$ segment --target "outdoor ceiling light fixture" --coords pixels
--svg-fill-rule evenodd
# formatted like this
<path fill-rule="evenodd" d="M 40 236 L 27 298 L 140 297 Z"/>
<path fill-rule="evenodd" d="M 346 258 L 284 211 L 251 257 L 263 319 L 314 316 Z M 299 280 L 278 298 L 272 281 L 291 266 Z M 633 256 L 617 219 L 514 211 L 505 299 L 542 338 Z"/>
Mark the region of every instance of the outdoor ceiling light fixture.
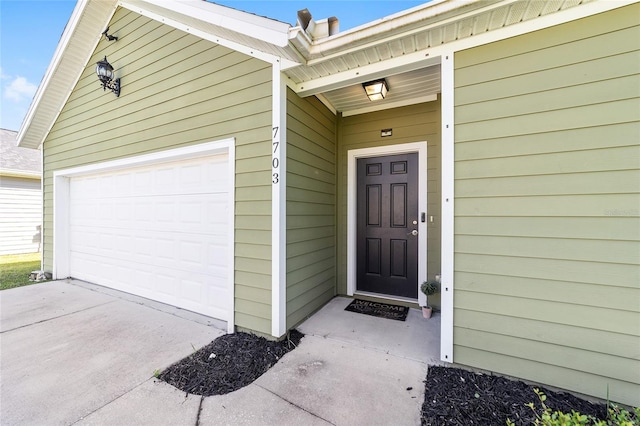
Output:
<path fill-rule="evenodd" d="M 370 101 L 381 100 L 385 98 L 388 92 L 388 87 L 385 79 L 380 79 L 373 81 L 363 83 L 363 87 Z"/>
<path fill-rule="evenodd" d="M 120 92 L 120 81 L 119 77 L 113 80 L 113 68 L 105 56 L 104 60 L 97 62 L 96 72 L 104 90 L 108 88 L 119 98 Z"/>

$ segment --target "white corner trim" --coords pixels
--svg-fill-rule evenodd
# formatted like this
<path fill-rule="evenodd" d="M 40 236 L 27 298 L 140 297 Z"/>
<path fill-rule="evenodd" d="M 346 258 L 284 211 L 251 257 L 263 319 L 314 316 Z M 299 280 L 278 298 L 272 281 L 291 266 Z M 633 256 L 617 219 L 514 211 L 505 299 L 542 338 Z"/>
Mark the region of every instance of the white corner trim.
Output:
<path fill-rule="evenodd" d="M 71 276 L 70 265 L 69 261 L 70 239 L 69 231 L 70 203 L 70 178 L 62 174 L 54 172 L 53 179 L 53 264 L 52 273 L 53 279 L 63 279 Z"/>
<path fill-rule="evenodd" d="M 45 261 L 44 254 L 44 237 L 45 231 L 44 222 L 45 214 L 44 216 L 45 196 L 44 179 L 42 175 L 40 182 L 40 221 L 41 219 L 40 226 L 40 270 L 44 270 Z M 44 149 L 40 149 L 40 153 L 41 169 L 42 170 L 45 163 L 44 153 Z"/>
<path fill-rule="evenodd" d="M 454 53 L 452 51 L 442 56 L 441 75 L 442 98 L 441 103 L 441 132 L 442 136 L 441 159 L 442 186 L 441 215 L 442 224 L 441 231 L 441 354 L 441 360 L 450 363 L 454 362 L 453 355 L 454 277 Z"/>
<path fill-rule="evenodd" d="M 272 251 L 272 270 L 271 274 L 272 284 L 272 336 L 280 337 L 286 333 L 286 222 L 286 115 L 287 86 L 278 62 L 275 62 L 272 68 L 272 142 L 271 150 L 272 154 Z"/>
<path fill-rule="evenodd" d="M 427 148 L 429 144 L 425 141 L 352 150 L 348 150 L 347 169 L 347 294 L 353 296 L 356 292 L 357 270 L 357 160 L 361 158 L 410 153 L 418 153 L 419 170 L 418 183 L 418 213 L 427 212 Z M 419 286 L 427 277 L 427 223 L 418 222 L 418 287 L 419 303 L 426 303 L 426 296 L 419 291 Z"/>
<path fill-rule="evenodd" d="M 227 219 L 229 226 L 229 232 L 227 242 L 229 249 L 227 253 L 227 283 L 229 291 L 227 326 L 227 333 L 231 334 L 235 332 L 235 204 L 235 138 L 231 138 L 227 146 L 228 164 L 228 176 L 229 186 Z"/>
<path fill-rule="evenodd" d="M 230 190 L 228 201 L 230 206 L 228 214 L 231 231 L 227 243 L 229 248 L 227 267 L 227 284 L 230 295 L 228 302 L 229 310 L 226 320 L 229 334 L 235 331 L 234 299 L 235 283 L 235 225 L 235 138 L 228 138 L 222 140 L 172 149 L 115 160 L 56 171 L 53 174 L 53 209 L 54 213 L 53 222 L 53 279 L 63 279 L 69 277 L 71 272 L 69 262 L 70 237 L 69 232 L 70 200 L 70 181 L 73 177 L 120 170 L 130 167 L 148 165 L 177 160 L 196 158 L 206 155 L 228 153 Z"/>

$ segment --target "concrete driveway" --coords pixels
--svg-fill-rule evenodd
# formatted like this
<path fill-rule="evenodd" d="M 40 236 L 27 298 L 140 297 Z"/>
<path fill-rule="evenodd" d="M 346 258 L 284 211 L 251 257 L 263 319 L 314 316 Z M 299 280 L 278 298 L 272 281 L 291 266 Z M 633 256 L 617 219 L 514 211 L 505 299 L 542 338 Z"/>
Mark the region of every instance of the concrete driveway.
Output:
<path fill-rule="evenodd" d="M 223 334 L 219 324 L 210 319 L 184 311 L 170 309 L 162 305 L 87 284 L 57 281 L 7 290 L 0 292 L 0 423 L 4 425 L 25 424 L 42 425 L 73 424 L 132 392 L 139 392 L 152 382 L 155 369 L 162 370 Z M 163 403 L 160 394 L 157 402 Z"/>
<path fill-rule="evenodd" d="M 7 425 L 385 425 L 419 425 L 427 366 L 438 362 L 440 317 L 424 320 L 418 310 L 412 309 L 406 322 L 394 321 L 343 311 L 350 299 L 336 298 L 298 328 L 306 334 L 299 346 L 251 385 L 226 395 L 207 397 L 188 395 L 153 377 L 154 370 L 161 370 L 222 335 L 225 325 L 209 318 L 81 282 L 58 281 L 0 292 L 0 424 Z"/>

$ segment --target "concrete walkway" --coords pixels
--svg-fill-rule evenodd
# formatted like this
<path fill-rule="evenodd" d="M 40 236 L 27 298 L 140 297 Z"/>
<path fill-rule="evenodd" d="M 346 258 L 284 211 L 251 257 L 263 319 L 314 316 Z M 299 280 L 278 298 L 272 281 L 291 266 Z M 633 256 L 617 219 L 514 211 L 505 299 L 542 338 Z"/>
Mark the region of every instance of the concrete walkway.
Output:
<path fill-rule="evenodd" d="M 381 319 L 343 311 L 350 299 L 336 298 L 298 328 L 306 335 L 297 349 L 288 354 L 254 383 L 228 395 L 208 397 L 189 395 L 153 378 L 154 369 L 163 369 L 222 334 L 224 325 L 208 318 L 87 284 L 58 281 L 0 292 L 1 323 L 0 330 L 0 424 L 67 425 L 243 425 L 419 425 L 427 364 L 437 363 L 439 326 L 439 316 L 425 321 L 418 310 L 412 310 L 406 322 Z"/>

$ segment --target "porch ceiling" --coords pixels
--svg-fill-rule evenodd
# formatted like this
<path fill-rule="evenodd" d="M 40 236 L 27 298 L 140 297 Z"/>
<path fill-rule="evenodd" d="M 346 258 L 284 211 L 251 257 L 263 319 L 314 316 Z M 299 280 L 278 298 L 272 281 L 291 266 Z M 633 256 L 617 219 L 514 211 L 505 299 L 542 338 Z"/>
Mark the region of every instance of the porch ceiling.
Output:
<path fill-rule="evenodd" d="M 460 1 L 453 10 L 449 1 L 443 0 L 428 3 L 351 30 L 308 43 L 303 30 L 293 36 L 290 43 L 307 59 L 305 63 L 285 70 L 291 88 L 301 96 L 318 95 L 330 108 L 348 115 L 422 102 L 440 92 L 440 55 L 447 44 L 524 22 L 596 0 L 502 0 Z M 388 97 L 382 101 L 370 102 L 364 94 L 361 83 L 379 78 L 386 78 L 390 88 Z"/>
<path fill-rule="evenodd" d="M 385 76 L 389 90 L 386 99 L 378 101 L 370 101 L 360 83 L 323 93 L 322 97 L 337 111 L 342 112 L 344 116 L 414 104 L 416 103 L 434 100 L 440 91 L 440 65 L 433 66 L 394 75 Z"/>
<path fill-rule="evenodd" d="M 306 64 L 289 69 L 285 72 L 292 82 L 299 85 L 320 78 L 401 57 L 408 54 L 433 48 L 451 42 L 530 20 L 595 0 L 509 0 L 483 0 L 485 1 L 459 2 L 464 5 L 451 10 L 444 9 L 449 6 L 446 1 L 435 5 L 429 3 L 373 22 L 365 27 L 356 28 L 324 39 L 316 40 L 310 46 L 305 46 L 300 37 L 292 39 L 292 43 L 298 48 L 307 60 Z M 443 7 L 444 12 L 440 13 L 437 7 Z M 411 15 L 411 20 L 402 19 Z M 382 31 L 385 27 L 389 27 L 389 31 Z"/>

